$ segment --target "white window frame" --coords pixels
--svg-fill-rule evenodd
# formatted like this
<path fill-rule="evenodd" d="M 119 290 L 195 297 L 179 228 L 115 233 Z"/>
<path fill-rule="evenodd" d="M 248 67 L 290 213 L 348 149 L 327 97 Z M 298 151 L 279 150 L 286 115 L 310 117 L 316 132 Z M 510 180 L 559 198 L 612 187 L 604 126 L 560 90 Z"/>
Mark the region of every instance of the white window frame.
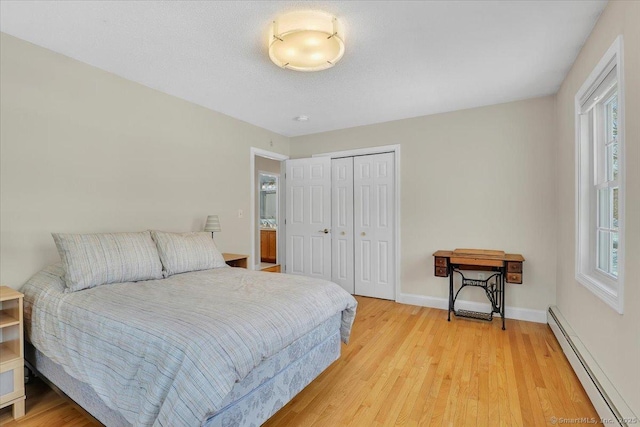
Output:
<path fill-rule="evenodd" d="M 625 195 L 625 146 L 624 142 L 625 118 L 625 91 L 623 67 L 623 38 L 619 35 L 578 91 L 575 97 L 576 156 L 575 160 L 576 174 L 575 202 L 576 206 L 576 247 L 575 276 L 577 281 L 583 285 L 619 313 L 623 315 L 624 297 L 624 285 Z M 597 189 L 600 184 L 598 177 L 601 172 L 596 161 L 598 155 L 593 133 L 594 125 L 592 120 L 599 116 L 588 112 L 593 109 L 590 105 L 596 104 L 594 108 L 601 108 L 600 103 L 611 96 L 611 88 L 607 89 L 600 98 L 595 98 L 596 91 L 601 91 L 607 85 L 606 78 L 615 67 L 615 83 L 618 99 L 618 127 L 617 131 L 618 155 L 618 257 L 617 276 L 605 273 L 597 267 L 596 244 L 597 240 Z"/>

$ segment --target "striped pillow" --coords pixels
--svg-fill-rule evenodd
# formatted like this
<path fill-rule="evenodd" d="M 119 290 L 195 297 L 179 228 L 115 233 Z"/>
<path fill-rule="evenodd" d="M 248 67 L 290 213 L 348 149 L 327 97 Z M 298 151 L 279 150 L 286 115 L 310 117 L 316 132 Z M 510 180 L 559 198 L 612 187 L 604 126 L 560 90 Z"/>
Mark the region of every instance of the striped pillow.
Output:
<path fill-rule="evenodd" d="M 64 234 L 56 233 L 52 234 L 63 264 L 65 271 L 66 292 L 71 292 L 106 284 L 156 279 L 162 279 L 162 267 L 156 247 L 148 231 L 129 233 L 75 234 Z"/>
<path fill-rule="evenodd" d="M 151 231 L 152 236 L 156 243 L 158 251 L 163 267 L 165 277 L 186 272 L 225 267 L 226 264 L 222 255 L 217 248 L 210 234 L 206 232 L 198 232 L 176 233 L 157 231 Z"/>

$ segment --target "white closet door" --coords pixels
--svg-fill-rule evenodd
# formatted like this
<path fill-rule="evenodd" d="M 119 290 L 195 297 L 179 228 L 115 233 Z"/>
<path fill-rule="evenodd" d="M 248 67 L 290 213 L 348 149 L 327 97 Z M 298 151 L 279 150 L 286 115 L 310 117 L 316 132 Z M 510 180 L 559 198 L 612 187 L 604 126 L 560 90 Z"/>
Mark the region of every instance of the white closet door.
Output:
<path fill-rule="evenodd" d="M 331 280 L 331 174 L 331 160 L 327 156 L 314 158 L 287 160 L 286 165 L 285 185 L 286 189 L 286 273 L 303 275 Z"/>
<path fill-rule="evenodd" d="M 355 257 L 355 294 L 360 295 L 386 299 L 395 299 L 394 218 L 395 209 L 394 204 L 395 197 L 394 172 L 394 153 L 388 153 L 354 157 L 354 235 Z"/>
<path fill-rule="evenodd" d="M 335 159 L 331 160 L 332 175 L 332 281 L 340 285 L 349 293 L 354 294 L 354 259 L 353 220 L 353 157 Z"/>

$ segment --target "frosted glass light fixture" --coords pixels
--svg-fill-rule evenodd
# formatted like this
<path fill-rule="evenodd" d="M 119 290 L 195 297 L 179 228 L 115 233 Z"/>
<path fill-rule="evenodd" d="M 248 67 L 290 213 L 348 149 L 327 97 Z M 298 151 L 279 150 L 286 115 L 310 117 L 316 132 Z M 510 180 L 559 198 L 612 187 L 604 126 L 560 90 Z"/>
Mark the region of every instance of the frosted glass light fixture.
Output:
<path fill-rule="evenodd" d="M 216 232 L 221 232 L 221 228 L 219 219 L 218 215 L 208 215 L 207 218 L 204 230 L 206 232 L 211 232 L 213 239 L 213 233 Z"/>
<path fill-rule="evenodd" d="M 342 57 L 344 53 L 344 34 L 338 19 L 331 15 L 320 11 L 300 11 L 284 14 L 273 21 L 269 38 L 269 55 L 272 61 L 280 67 L 298 71 L 320 71 L 334 66 Z"/>

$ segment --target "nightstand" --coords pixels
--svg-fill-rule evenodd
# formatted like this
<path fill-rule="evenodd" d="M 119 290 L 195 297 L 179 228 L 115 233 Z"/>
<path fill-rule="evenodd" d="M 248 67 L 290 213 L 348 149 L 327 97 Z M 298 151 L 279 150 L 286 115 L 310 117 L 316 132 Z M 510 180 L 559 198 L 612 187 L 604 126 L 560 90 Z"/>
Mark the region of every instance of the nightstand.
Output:
<path fill-rule="evenodd" d="M 240 254 L 222 253 L 225 261 L 228 265 L 232 267 L 247 268 L 248 264 L 248 256 Z"/>
<path fill-rule="evenodd" d="M 25 415 L 24 361 L 23 338 L 23 294 L 6 286 L 0 286 L 0 405 L 0 409 L 12 405 L 12 413 L 14 420 Z"/>

